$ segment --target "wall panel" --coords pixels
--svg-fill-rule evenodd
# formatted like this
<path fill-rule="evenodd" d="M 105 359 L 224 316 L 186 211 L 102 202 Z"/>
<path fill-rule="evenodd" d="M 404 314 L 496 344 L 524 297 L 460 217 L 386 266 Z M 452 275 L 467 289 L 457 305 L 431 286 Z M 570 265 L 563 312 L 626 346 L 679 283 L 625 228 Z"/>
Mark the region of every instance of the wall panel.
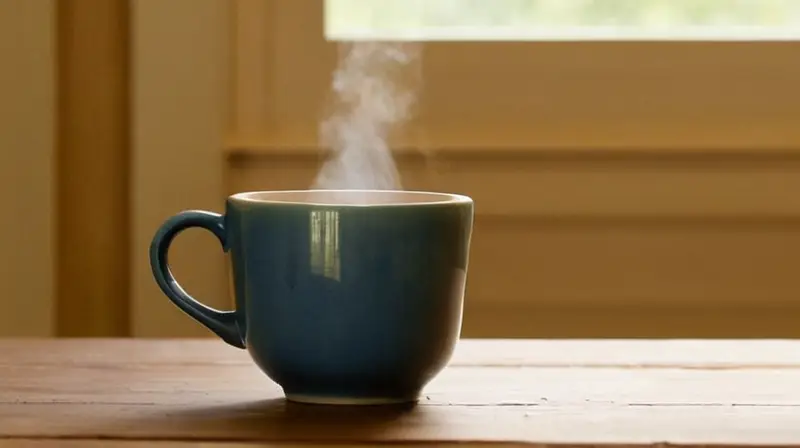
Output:
<path fill-rule="evenodd" d="M 54 309 L 56 204 L 55 164 L 56 100 L 56 3 L 51 1 L 3 0 L 0 4 L 0 204 L 0 308 L 0 336 L 49 336 L 55 333 Z"/>
<path fill-rule="evenodd" d="M 476 200 L 476 218 L 468 284 L 465 335 L 521 337 L 564 336 L 721 336 L 800 335 L 794 324 L 782 314 L 800 312 L 800 288 L 794 268 L 800 264 L 800 220 L 792 201 L 768 204 L 773 170 L 783 173 L 785 182 L 800 175 L 800 166 L 791 157 L 781 164 L 771 163 L 769 155 L 744 167 L 734 155 L 709 165 L 703 157 L 690 156 L 661 165 L 640 155 L 614 160 L 553 160 L 535 155 L 488 150 L 460 156 L 454 153 L 428 158 L 418 154 L 401 153 L 397 157 L 405 188 L 470 193 Z M 322 158 L 312 152 L 263 151 L 230 157 L 226 191 L 308 188 Z M 737 202 L 724 192 L 724 181 L 730 188 L 750 184 Z M 759 321 L 743 325 L 752 316 Z M 711 200 L 718 193 L 722 203 Z"/>
<path fill-rule="evenodd" d="M 171 215 L 185 209 L 201 208 L 221 212 L 223 203 L 223 143 L 228 123 L 230 68 L 229 50 L 230 14 L 228 2 L 215 0 L 171 0 L 167 1 L 134 1 L 132 11 L 132 207 L 131 310 L 133 335 L 142 337 L 210 335 L 207 331 L 173 306 L 158 289 L 151 274 L 148 256 L 149 244 L 158 226 Z M 224 255 L 217 241 L 209 232 L 191 229 L 177 239 L 170 254 L 170 262 L 176 276 L 187 290 L 209 306 L 223 308 L 230 307 L 225 274 Z"/>
<path fill-rule="evenodd" d="M 797 42 L 705 43 L 496 43 L 462 42 L 426 44 L 422 64 L 424 81 L 418 117 L 393 140 L 405 188 L 462 192 L 476 198 L 476 233 L 465 326 L 467 335 L 498 336 L 597 335 L 799 335 L 788 316 L 797 310 L 800 291 L 791 272 L 800 243 L 800 138 L 797 79 L 800 74 Z M 167 304 L 152 282 L 144 253 L 157 223 L 181 208 L 221 208 L 224 195 L 244 190 L 308 188 L 320 163 L 318 127 L 336 58 L 336 45 L 322 38 L 322 0 L 238 0 L 229 2 L 177 1 L 165 3 L 135 2 L 135 141 L 136 152 L 134 287 L 135 332 L 140 335 L 207 334 Z M 212 238 L 186 236 L 173 257 L 178 276 L 208 304 L 226 307 L 224 260 Z"/>

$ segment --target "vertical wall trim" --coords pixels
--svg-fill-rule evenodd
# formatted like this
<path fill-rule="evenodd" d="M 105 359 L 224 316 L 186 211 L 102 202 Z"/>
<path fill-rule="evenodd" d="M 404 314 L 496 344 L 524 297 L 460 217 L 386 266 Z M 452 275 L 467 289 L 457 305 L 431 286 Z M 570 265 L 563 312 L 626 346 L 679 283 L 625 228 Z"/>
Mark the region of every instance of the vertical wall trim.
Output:
<path fill-rule="evenodd" d="M 57 264 L 56 273 L 57 335 L 62 336 L 128 336 L 129 268 L 129 141 L 129 0 L 57 1 L 58 95 L 57 192 Z"/>

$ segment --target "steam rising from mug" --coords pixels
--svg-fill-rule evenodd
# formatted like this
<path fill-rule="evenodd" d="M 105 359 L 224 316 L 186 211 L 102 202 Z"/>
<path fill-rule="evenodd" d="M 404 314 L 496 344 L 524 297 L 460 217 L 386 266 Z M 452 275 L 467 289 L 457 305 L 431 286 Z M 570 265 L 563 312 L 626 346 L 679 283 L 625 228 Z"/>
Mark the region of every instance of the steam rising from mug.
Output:
<path fill-rule="evenodd" d="M 412 107 L 416 100 L 419 65 L 417 61 L 421 44 L 404 42 L 359 42 L 339 43 L 340 58 L 332 80 L 332 113 L 321 123 L 320 132 L 321 143 L 330 150 L 330 156 L 325 162 L 313 184 L 313 188 L 324 189 L 402 189 L 401 180 L 387 141 L 391 132 L 410 119 Z"/>

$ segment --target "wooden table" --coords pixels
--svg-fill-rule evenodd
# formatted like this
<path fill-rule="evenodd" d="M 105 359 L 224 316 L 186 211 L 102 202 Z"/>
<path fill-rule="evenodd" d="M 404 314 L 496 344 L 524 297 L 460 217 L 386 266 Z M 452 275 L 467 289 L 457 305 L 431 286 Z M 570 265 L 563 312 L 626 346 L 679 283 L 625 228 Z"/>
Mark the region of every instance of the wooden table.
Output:
<path fill-rule="evenodd" d="M 190 446 L 189 441 L 207 441 L 199 446 L 279 446 L 285 443 L 316 445 L 394 442 L 402 446 L 428 442 L 451 443 L 468 442 L 481 446 L 499 443 L 586 446 L 607 444 L 627 447 L 653 445 L 800 446 L 800 341 L 572 341 L 462 340 L 450 366 L 427 387 L 423 400 L 416 407 L 354 408 L 291 404 L 283 401 L 280 389 L 254 366 L 246 353 L 214 340 L 10 340 L 0 341 L 0 446 L 110 446 L 133 447 Z"/>

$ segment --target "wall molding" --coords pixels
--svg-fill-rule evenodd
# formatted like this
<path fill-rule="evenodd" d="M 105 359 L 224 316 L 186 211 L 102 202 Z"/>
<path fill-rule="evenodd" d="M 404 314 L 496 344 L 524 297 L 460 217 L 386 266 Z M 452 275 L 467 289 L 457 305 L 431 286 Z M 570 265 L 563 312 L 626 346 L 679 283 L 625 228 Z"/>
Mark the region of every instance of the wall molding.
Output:
<path fill-rule="evenodd" d="M 537 145 L 533 142 L 522 145 L 480 144 L 476 143 L 465 145 L 430 145 L 424 146 L 414 145 L 394 146 L 390 149 L 395 156 L 415 155 L 424 156 L 484 157 L 489 158 L 504 157 L 569 159 L 578 158 L 585 160 L 610 159 L 651 160 L 655 159 L 674 160 L 692 160 L 709 159 L 727 161 L 741 160 L 745 161 L 792 160 L 800 160 L 800 145 L 789 145 L 782 147 L 731 147 L 727 146 L 709 147 L 636 146 L 628 147 L 575 146 L 559 147 Z M 310 144 L 304 141 L 270 144 L 235 141 L 226 141 L 222 150 L 227 159 L 238 158 L 280 156 L 324 156 L 330 150 L 318 144 Z"/>
<path fill-rule="evenodd" d="M 129 260 L 130 242 L 129 189 L 130 172 L 129 61 L 129 0 L 86 0 L 78 2 L 58 2 L 58 52 L 59 128 L 57 148 L 58 209 L 57 306 L 59 336 L 73 337 L 84 336 L 129 336 Z"/>

